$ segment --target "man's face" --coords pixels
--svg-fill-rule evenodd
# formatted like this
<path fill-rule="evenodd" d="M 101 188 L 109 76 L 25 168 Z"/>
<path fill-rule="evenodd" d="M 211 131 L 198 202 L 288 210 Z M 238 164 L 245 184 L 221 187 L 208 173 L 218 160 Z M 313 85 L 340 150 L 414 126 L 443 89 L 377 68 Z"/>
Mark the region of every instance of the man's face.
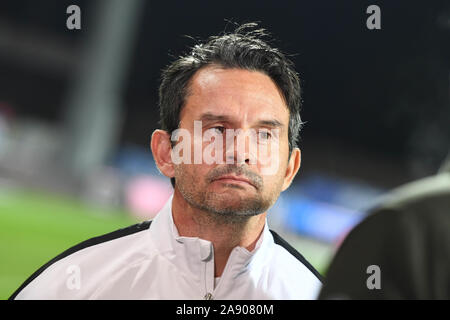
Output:
<path fill-rule="evenodd" d="M 180 115 L 180 129 L 185 129 L 190 133 L 191 161 L 178 164 L 174 167 L 177 188 L 187 202 L 194 207 L 210 212 L 231 216 L 249 216 L 265 212 L 275 203 L 281 191 L 287 188 L 285 179 L 289 156 L 288 137 L 289 112 L 281 94 L 273 81 L 266 75 L 260 72 L 237 69 L 225 69 L 213 66 L 209 66 L 198 71 L 191 80 L 188 95 Z M 211 141 L 223 140 L 223 151 L 219 154 L 211 153 L 222 159 L 223 163 L 194 163 L 194 152 L 205 149 L 211 142 L 197 140 L 197 146 L 194 145 L 194 121 L 201 121 L 201 135 L 209 134 L 214 137 Z M 241 130 L 241 132 L 256 132 L 257 140 L 245 138 L 245 148 L 237 150 L 237 139 L 244 136 L 237 135 L 231 141 L 234 151 L 230 153 L 230 139 L 226 139 L 226 129 Z M 267 157 L 272 158 L 271 163 L 276 159 L 277 165 L 274 170 L 264 170 L 267 166 Z M 226 175 L 249 181 L 248 182 L 220 178 Z M 268 152 L 263 154 L 258 150 L 264 143 Z M 277 148 L 272 147 L 276 144 Z"/>

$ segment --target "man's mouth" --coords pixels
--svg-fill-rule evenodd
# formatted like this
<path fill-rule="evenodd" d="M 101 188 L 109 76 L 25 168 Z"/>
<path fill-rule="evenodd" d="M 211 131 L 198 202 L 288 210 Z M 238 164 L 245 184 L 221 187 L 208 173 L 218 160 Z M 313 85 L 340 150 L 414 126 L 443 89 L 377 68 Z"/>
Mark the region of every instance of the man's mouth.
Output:
<path fill-rule="evenodd" d="M 242 176 L 229 175 L 225 175 L 223 176 L 222 176 L 213 180 L 214 181 L 219 181 L 228 183 L 232 183 L 246 185 L 250 185 L 254 187 L 255 187 L 253 183 L 249 180 Z"/>

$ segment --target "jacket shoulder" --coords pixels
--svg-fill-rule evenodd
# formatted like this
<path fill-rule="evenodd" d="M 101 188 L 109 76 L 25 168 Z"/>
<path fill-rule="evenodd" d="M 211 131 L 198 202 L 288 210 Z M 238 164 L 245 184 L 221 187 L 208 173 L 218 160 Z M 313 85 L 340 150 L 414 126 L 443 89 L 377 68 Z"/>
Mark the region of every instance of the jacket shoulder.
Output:
<path fill-rule="evenodd" d="M 72 255 L 84 249 L 108 242 L 114 240 L 129 236 L 148 229 L 151 225 L 151 221 L 149 220 L 124 228 L 99 236 L 91 238 L 76 245 L 66 250 L 51 260 L 41 267 L 28 278 L 11 296 L 8 300 L 12 300 L 16 298 L 18 294 L 22 292 L 30 283 L 38 277 L 45 271 L 59 261 Z"/>
<path fill-rule="evenodd" d="M 323 282 L 323 276 L 308 262 L 306 258 L 293 247 L 284 239 L 278 234 L 275 231 L 271 230 L 270 231 L 273 237 L 275 244 L 280 246 L 284 249 L 292 256 L 296 259 L 308 269 L 322 284 Z"/>

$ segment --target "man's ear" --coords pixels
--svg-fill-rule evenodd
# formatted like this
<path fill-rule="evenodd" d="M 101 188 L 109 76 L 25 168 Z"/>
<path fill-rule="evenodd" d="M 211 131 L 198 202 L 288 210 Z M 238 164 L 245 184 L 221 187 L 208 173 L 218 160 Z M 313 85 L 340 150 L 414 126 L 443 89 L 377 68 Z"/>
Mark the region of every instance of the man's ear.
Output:
<path fill-rule="evenodd" d="M 289 187 L 297 173 L 300 167 L 301 163 L 301 152 L 299 148 L 294 148 L 289 159 L 287 168 L 286 169 L 282 191 L 284 191 Z"/>
<path fill-rule="evenodd" d="M 174 165 L 172 161 L 171 154 L 172 149 L 171 142 L 171 137 L 168 132 L 163 130 L 158 129 L 153 132 L 150 145 L 152 151 L 153 157 L 157 166 L 161 173 L 170 178 L 174 177 L 175 174 L 174 169 Z"/>

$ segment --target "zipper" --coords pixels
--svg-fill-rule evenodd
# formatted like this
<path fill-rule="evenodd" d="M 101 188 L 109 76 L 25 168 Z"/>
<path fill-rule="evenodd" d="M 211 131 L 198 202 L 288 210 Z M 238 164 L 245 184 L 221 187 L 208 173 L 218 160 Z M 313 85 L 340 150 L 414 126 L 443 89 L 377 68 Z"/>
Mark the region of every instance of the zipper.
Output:
<path fill-rule="evenodd" d="M 204 297 L 204 300 L 214 300 L 213 292 L 215 294 L 216 294 L 219 287 L 223 286 L 222 283 L 226 281 L 227 281 L 225 276 L 226 276 L 228 272 L 229 274 L 228 269 L 230 269 L 233 264 L 232 260 L 233 260 L 235 254 L 237 249 L 235 247 L 231 252 L 224 269 L 222 273 L 221 278 L 217 286 L 215 288 L 214 285 L 214 254 L 212 258 L 212 259 L 209 263 L 213 262 L 212 263 L 213 271 L 212 270 L 213 282 L 213 286 L 212 293 L 208 291 L 206 283 L 207 281 L 207 265 L 208 261 L 205 265 L 205 274 L 204 272 L 205 278 L 205 291 L 207 292 Z"/>
<path fill-rule="evenodd" d="M 214 290 L 214 254 L 212 251 L 212 256 L 210 260 L 206 261 L 204 264 L 204 286 L 206 294 L 204 295 L 203 299 L 206 300 L 213 300 L 213 296 L 212 293 Z M 209 280 L 212 275 L 213 279 L 212 286 Z"/>
<path fill-rule="evenodd" d="M 204 300 L 213 300 L 213 298 L 212 294 L 208 292 L 204 297 Z"/>
<path fill-rule="evenodd" d="M 227 281 L 226 275 L 227 277 L 228 269 L 230 269 L 233 263 L 232 261 L 235 253 L 235 249 L 233 249 L 228 259 L 224 269 L 222 273 L 221 278 L 219 282 L 215 287 L 212 292 L 212 293 L 216 294 L 218 289 L 221 287 L 223 282 Z M 211 294 L 210 293 L 211 297 L 210 301 L 211 300 L 213 299 L 213 295 Z M 208 292 L 205 296 L 206 299 L 206 297 L 209 293 Z"/>

